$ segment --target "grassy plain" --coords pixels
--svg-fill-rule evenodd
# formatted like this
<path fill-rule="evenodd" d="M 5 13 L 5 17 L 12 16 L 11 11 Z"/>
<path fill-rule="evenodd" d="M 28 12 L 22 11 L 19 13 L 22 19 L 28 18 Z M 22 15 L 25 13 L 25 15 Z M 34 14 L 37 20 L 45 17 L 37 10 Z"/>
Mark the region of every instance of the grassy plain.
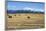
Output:
<path fill-rule="evenodd" d="M 44 14 L 39 14 L 35 13 L 37 14 L 27 13 L 28 14 L 22 13 L 24 14 L 9 14 L 7 15 L 8 21 L 7 20 L 8 24 L 7 26 L 9 27 L 7 27 L 8 29 L 11 28 L 11 29 L 15 28 L 19 29 L 17 28 L 21 29 L 20 28 L 24 29 L 27 28 L 25 29 L 29 28 L 33 29 L 31 28 L 44 28 Z M 12 16 L 10 19 L 9 16 Z"/>

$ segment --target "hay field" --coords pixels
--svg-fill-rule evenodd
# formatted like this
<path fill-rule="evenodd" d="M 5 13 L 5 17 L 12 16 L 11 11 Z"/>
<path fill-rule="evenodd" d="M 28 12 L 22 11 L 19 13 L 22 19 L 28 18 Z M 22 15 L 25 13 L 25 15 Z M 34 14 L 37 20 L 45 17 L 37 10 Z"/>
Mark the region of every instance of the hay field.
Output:
<path fill-rule="evenodd" d="M 30 29 L 35 28 L 44 28 L 44 14 L 33 14 L 29 13 L 31 14 L 27 13 L 28 14 L 22 13 L 24 14 L 9 14 L 7 15 L 8 23 L 7 28 L 10 29 L 15 29 L 13 28 L 19 29 L 17 28 L 21 29 L 22 28 L 23 29 L 32 28 Z M 11 16 L 13 17 L 8 17 Z"/>

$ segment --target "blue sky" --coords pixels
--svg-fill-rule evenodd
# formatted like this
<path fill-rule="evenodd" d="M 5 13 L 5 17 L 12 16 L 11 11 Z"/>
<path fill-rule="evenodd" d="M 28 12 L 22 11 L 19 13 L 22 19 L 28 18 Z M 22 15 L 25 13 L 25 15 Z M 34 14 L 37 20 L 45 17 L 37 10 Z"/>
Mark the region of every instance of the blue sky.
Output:
<path fill-rule="evenodd" d="M 42 11 L 43 13 L 44 9 L 44 3 L 36 2 L 12 2 L 8 1 L 8 5 L 7 6 L 8 8 L 6 9 L 11 10 L 30 10 L 35 11 L 33 10 L 38 11 Z"/>

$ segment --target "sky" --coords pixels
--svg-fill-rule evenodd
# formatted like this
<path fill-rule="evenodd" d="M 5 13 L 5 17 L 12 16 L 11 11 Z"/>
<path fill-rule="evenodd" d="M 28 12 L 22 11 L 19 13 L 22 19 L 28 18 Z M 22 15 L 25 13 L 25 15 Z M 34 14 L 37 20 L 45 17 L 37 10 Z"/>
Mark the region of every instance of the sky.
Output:
<path fill-rule="evenodd" d="M 44 3 L 40 2 L 42 3 L 38 2 L 19 2 L 15 1 L 17 2 L 13 1 L 15 2 L 9 1 L 8 2 L 7 8 L 8 7 L 7 9 L 10 10 L 27 10 L 38 11 L 44 12 Z"/>
<path fill-rule="evenodd" d="M 10 1 L 27 1 L 32 2 L 30 1 L 35 2 L 44 2 L 44 0 L 7 0 Z"/>

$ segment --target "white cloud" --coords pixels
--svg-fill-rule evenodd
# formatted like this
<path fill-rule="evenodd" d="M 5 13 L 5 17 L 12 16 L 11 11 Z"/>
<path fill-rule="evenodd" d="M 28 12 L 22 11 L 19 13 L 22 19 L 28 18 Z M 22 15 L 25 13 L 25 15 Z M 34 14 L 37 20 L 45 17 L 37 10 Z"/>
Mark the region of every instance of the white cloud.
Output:
<path fill-rule="evenodd" d="M 43 9 L 36 9 L 38 8 L 34 9 L 36 8 L 25 7 L 25 8 L 22 9 L 24 10 L 28 10 L 35 11 L 39 12 L 37 11 L 41 12 L 45 12 L 44 11 Z"/>
<path fill-rule="evenodd" d="M 35 10 L 29 7 L 25 7 L 25 8 L 22 9 L 25 10 Z"/>
<path fill-rule="evenodd" d="M 44 10 L 40 9 L 34 9 L 35 11 L 44 12 Z"/>

